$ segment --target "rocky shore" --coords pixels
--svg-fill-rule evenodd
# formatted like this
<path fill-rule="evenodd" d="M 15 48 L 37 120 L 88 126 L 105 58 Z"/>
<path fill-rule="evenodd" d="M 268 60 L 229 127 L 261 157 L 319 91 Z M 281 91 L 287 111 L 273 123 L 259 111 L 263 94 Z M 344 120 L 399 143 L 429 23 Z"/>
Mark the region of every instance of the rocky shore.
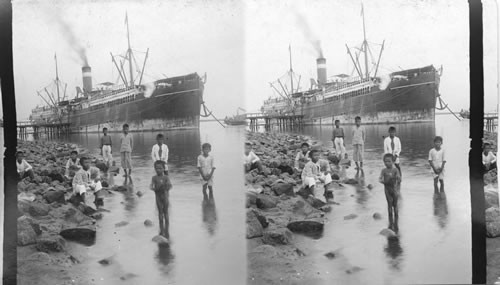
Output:
<path fill-rule="evenodd" d="M 260 174 L 255 170 L 245 175 L 246 186 L 246 235 L 248 242 L 249 284 L 290 284 L 296 282 L 310 282 L 318 278 L 317 273 L 304 270 L 312 267 L 307 265 L 311 261 L 307 259 L 307 245 L 301 243 L 302 236 L 321 237 L 326 220 L 325 215 L 336 203 L 327 203 L 323 197 L 323 189 L 318 189 L 314 196 L 302 193 L 300 173 L 293 169 L 295 156 L 302 143 L 307 142 L 315 149 L 320 150 L 322 158 L 330 162 L 334 181 L 329 187 L 334 189 L 338 187 L 343 187 L 342 183 L 357 183 L 356 180 L 347 178 L 341 168 L 332 163 L 336 160 L 326 147 L 306 136 L 269 133 L 247 133 L 247 140 L 253 144 L 253 150 L 260 158 L 263 164 L 263 173 Z M 268 270 L 272 266 L 273 270 Z"/>
<path fill-rule="evenodd" d="M 85 244 L 92 244 L 96 236 L 96 220 L 101 218 L 103 214 L 103 209 L 82 205 L 74 205 L 70 202 L 72 195 L 72 187 L 68 179 L 64 177 L 66 163 L 72 150 L 77 150 L 80 156 L 84 154 L 91 157 L 93 163 L 102 168 L 98 160 L 84 149 L 74 144 L 36 141 L 37 142 L 18 141 L 18 150 L 23 151 L 27 162 L 33 167 L 34 179 L 26 178 L 19 182 L 17 187 L 18 195 L 18 233 L 18 284 L 81 284 L 85 283 L 82 270 L 72 270 L 82 259 L 77 252 L 73 252 L 67 245 L 67 240 L 75 241 Z M 98 195 L 106 195 L 112 193 L 103 188 Z"/>
<path fill-rule="evenodd" d="M 500 281 L 500 217 L 498 184 L 497 173 L 497 168 L 488 172 L 484 175 L 485 189 L 484 187 L 485 197 L 485 206 L 486 210 L 485 215 L 487 235 L 487 244 L 488 284 L 492 284 L 496 282 Z M 497 143 L 497 133 L 485 132 L 484 135 L 484 142 L 488 141 L 491 145 L 492 151 L 498 155 L 497 150 L 498 150 Z"/>

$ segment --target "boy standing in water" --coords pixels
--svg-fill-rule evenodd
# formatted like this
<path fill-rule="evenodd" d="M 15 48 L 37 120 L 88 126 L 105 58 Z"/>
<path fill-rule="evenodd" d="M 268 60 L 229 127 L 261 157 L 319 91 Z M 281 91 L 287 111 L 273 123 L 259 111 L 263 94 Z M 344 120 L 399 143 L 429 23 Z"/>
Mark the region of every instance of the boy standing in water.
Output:
<path fill-rule="evenodd" d="M 168 209 L 169 199 L 168 201 L 169 192 L 172 187 L 169 176 L 165 174 L 165 162 L 160 160 L 156 160 L 154 164 L 156 175 L 152 177 L 150 188 L 152 190 L 155 192 L 156 203 L 158 211 L 159 220 L 160 232 L 159 234 L 168 239 L 169 237 L 169 230 L 168 232 L 169 224 Z"/>
<path fill-rule="evenodd" d="M 209 154 L 211 150 L 211 145 L 208 143 L 204 143 L 202 146 L 202 154 L 199 155 L 197 161 L 197 166 L 201 176 L 202 186 L 202 191 L 205 199 L 207 196 L 206 190 L 208 186 L 209 192 L 209 196 L 213 198 L 213 174 L 216 168 L 214 164 L 214 160 L 213 156 Z"/>
<path fill-rule="evenodd" d="M 361 123 L 361 119 L 359 116 L 355 116 L 355 126 L 353 129 L 352 134 L 353 154 L 353 158 L 355 162 L 356 166 L 355 170 L 361 169 L 363 168 L 363 164 L 364 144 L 366 135 L 364 127 L 360 125 Z"/>
<path fill-rule="evenodd" d="M 393 155 L 389 153 L 386 153 L 383 158 L 384 163 L 386 167 L 381 172 L 379 179 L 380 183 L 384 184 L 384 189 L 387 202 L 388 206 L 389 224 L 389 229 L 394 230 L 396 233 L 398 230 L 398 208 L 399 188 L 399 184 L 401 180 L 400 173 L 393 165 L 394 159 Z"/>
<path fill-rule="evenodd" d="M 104 162 L 108 168 L 109 168 L 113 158 L 112 157 L 112 142 L 111 138 L 107 133 L 108 129 L 106 128 L 107 127 L 103 128 L 103 136 L 101 137 L 100 144 L 101 154 L 103 157 Z"/>
<path fill-rule="evenodd" d="M 309 161 L 310 161 L 309 152 L 309 144 L 307 143 L 302 143 L 301 148 L 301 149 L 297 154 L 295 159 L 295 163 L 294 168 L 301 172 L 305 164 Z"/>
<path fill-rule="evenodd" d="M 399 138 L 395 136 L 396 132 L 396 128 L 392 126 L 389 129 L 389 137 L 385 138 L 384 141 L 384 154 L 392 154 L 395 159 L 395 166 L 399 171 L 401 176 L 402 176 L 399 157 L 401 150 L 401 143 Z"/>
<path fill-rule="evenodd" d="M 151 154 L 153 162 L 155 162 L 159 160 L 165 162 L 165 174 L 168 175 L 168 164 L 167 166 L 169 150 L 167 145 L 165 144 L 164 143 L 164 138 L 163 134 L 158 134 L 156 138 L 157 142 L 152 148 L 152 152 Z"/>
<path fill-rule="evenodd" d="M 432 169 L 432 173 L 434 178 L 434 187 L 435 193 L 444 192 L 444 167 L 446 162 L 444 149 L 442 147 L 443 140 L 441 136 L 436 136 L 434 140 L 434 147 L 429 152 L 429 156 L 428 160 Z M 440 183 L 440 188 L 438 191 L 438 180 Z"/>
<path fill-rule="evenodd" d="M 347 155 L 344 144 L 344 132 L 343 128 L 340 127 L 340 122 L 339 120 L 335 120 L 335 127 L 333 130 L 332 139 L 334 147 L 336 151 L 337 157 L 338 155 L 339 160 L 346 159 L 347 159 Z"/>
<path fill-rule="evenodd" d="M 124 177 L 127 177 L 131 175 L 132 166 L 131 163 L 131 154 L 133 147 L 133 138 L 131 134 L 129 134 L 129 125 L 124 123 L 123 128 L 123 133 L 120 138 L 120 144 L 121 164 L 124 171 L 125 172 Z M 127 169 L 129 170 L 128 175 L 127 173 Z"/>

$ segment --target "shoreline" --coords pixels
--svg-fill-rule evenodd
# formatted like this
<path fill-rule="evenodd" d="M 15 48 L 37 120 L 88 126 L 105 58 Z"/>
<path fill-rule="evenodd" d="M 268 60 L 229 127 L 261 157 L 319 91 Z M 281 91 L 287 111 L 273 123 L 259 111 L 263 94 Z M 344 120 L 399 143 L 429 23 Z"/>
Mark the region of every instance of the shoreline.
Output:
<path fill-rule="evenodd" d="M 18 284 L 86 284 L 91 282 L 85 273 L 85 268 L 78 266 L 86 257 L 83 253 L 67 242 L 85 243 L 90 244 L 95 240 L 95 235 L 98 235 L 96 221 L 102 218 L 103 214 L 100 208 L 95 209 L 91 207 L 81 205 L 75 206 L 69 201 L 72 195 L 72 187 L 64 176 L 65 164 L 68 159 L 71 150 L 79 150 L 79 156 L 86 155 L 91 157 L 93 167 L 96 163 L 96 157 L 86 149 L 78 145 L 69 143 L 36 141 L 37 142 L 18 140 L 18 150 L 24 151 L 26 160 L 33 168 L 35 179 L 26 178 L 18 183 L 18 224 L 17 241 Z M 112 194 L 105 187 L 103 193 Z"/>

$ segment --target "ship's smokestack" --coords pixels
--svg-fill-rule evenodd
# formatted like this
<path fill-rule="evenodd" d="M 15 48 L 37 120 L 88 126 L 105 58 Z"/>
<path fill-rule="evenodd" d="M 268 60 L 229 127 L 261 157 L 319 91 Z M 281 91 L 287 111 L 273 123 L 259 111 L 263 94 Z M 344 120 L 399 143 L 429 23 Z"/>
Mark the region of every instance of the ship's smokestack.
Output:
<path fill-rule="evenodd" d="M 319 86 L 323 86 L 326 83 L 327 79 L 326 60 L 325 58 L 321 57 L 319 58 L 317 58 L 317 78 L 318 84 Z"/>
<path fill-rule="evenodd" d="M 91 92 L 92 90 L 92 80 L 91 71 L 91 67 L 87 66 L 85 66 L 83 67 L 82 68 L 83 82 L 83 86 L 84 92 Z"/>

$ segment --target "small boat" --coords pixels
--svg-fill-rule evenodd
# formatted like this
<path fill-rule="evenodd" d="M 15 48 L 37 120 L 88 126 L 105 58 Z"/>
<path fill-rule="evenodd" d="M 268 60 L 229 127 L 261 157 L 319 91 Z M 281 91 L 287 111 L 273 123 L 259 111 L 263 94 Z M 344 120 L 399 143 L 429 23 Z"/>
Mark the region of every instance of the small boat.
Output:
<path fill-rule="evenodd" d="M 465 119 L 469 119 L 470 117 L 470 111 L 468 110 L 464 110 L 462 109 L 459 114 L 460 114 L 461 117 Z"/>
<path fill-rule="evenodd" d="M 224 123 L 228 125 L 247 125 L 246 117 L 246 113 L 242 114 L 238 114 L 240 110 L 244 112 L 246 112 L 244 109 L 240 108 L 237 109 L 237 114 L 231 117 L 227 117 L 224 119 Z"/>

